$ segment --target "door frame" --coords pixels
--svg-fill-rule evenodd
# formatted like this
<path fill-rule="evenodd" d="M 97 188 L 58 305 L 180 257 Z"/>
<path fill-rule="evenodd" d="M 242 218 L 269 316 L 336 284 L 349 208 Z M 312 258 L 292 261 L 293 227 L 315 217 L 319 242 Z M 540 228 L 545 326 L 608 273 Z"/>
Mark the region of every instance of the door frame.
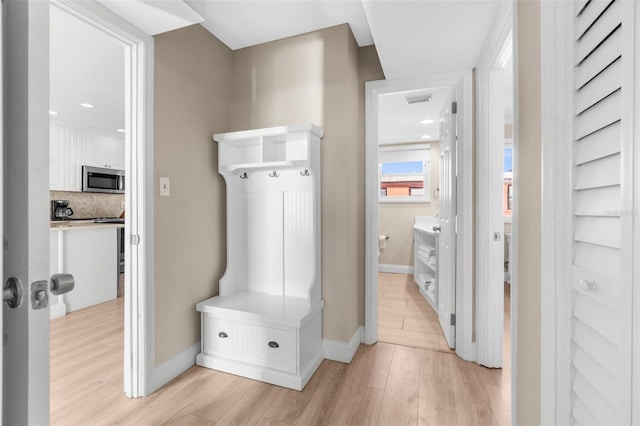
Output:
<path fill-rule="evenodd" d="M 473 269 L 473 247 L 471 243 L 473 239 L 473 131 L 473 79 L 471 70 L 467 70 L 406 79 L 370 81 L 365 84 L 366 125 L 365 156 L 365 319 L 364 342 L 372 345 L 378 341 L 378 191 L 378 96 L 384 94 L 425 88 L 448 87 L 457 88 L 458 116 L 458 199 L 456 277 L 456 353 L 464 359 L 473 360 Z"/>
<path fill-rule="evenodd" d="M 4 112 L 3 108 L 4 102 L 4 69 L 3 12 L 2 4 L 0 2 L 0 240 L 4 241 L 4 124 Z M 4 418 L 3 407 L 4 395 L 3 397 L 4 387 L 4 377 L 3 373 L 4 367 L 3 351 L 0 351 L 0 419 Z M 3 321 L 5 305 L 4 300 L 0 304 L 0 330 L 4 330 L 4 326 Z M 0 277 L 4 277 L 3 260 L 0 264 Z"/>
<path fill-rule="evenodd" d="M 513 51 L 513 3 L 503 1 L 500 5 L 476 68 L 477 94 L 476 184 L 476 250 L 477 254 L 476 273 L 476 362 L 488 367 L 499 368 L 503 365 L 504 319 L 504 310 L 503 267 L 497 268 L 504 263 L 504 216 L 502 206 L 502 187 L 494 187 L 498 172 L 502 177 L 503 146 L 498 146 L 496 141 L 504 138 L 504 119 L 495 114 L 504 114 L 504 86 L 502 78 L 504 62 Z M 500 232 L 502 238 L 497 242 L 492 239 L 494 232 Z"/>
<path fill-rule="evenodd" d="M 125 80 L 125 126 L 129 130 L 125 135 L 125 169 L 127 173 L 128 189 L 125 193 L 125 210 L 127 214 L 125 233 L 130 242 L 125 248 L 125 302 L 124 349 L 124 391 L 127 397 L 134 398 L 141 397 L 153 392 L 154 355 L 153 302 L 153 208 L 154 204 L 153 165 L 153 104 L 154 42 L 153 38 L 94 1 L 78 0 L 51 0 L 51 5 L 59 8 L 123 43 L 127 52 L 125 63 L 130 75 Z"/>
<path fill-rule="evenodd" d="M 541 2 L 541 28 L 546 28 L 541 33 L 541 102 L 542 160 L 541 233 L 541 372 L 541 421 L 545 424 L 561 424 L 570 422 L 570 377 L 564 371 L 569 371 L 570 360 L 570 348 L 571 332 L 568 316 L 559 313 L 570 312 L 571 286 L 562 284 L 571 282 L 570 276 L 562 268 L 571 258 L 571 247 L 567 243 L 571 236 L 571 178 L 567 168 L 571 157 L 569 144 L 554 143 L 559 140 L 570 140 L 573 133 L 573 121 L 564 119 L 571 114 L 573 95 L 570 90 L 571 79 L 566 70 L 572 69 L 569 59 L 573 56 L 569 48 L 569 19 L 571 2 Z"/>

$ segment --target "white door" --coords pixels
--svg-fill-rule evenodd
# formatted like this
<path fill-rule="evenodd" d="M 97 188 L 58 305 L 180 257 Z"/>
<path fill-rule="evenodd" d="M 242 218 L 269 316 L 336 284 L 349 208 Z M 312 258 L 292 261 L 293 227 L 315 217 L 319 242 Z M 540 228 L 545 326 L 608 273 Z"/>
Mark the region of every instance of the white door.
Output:
<path fill-rule="evenodd" d="M 456 103 L 450 96 L 442 108 L 440 116 L 440 148 L 441 152 L 440 167 L 440 182 L 441 200 L 439 217 L 440 227 L 440 243 L 438 281 L 438 311 L 439 321 L 450 349 L 455 347 L 456 263 L 456 179 L 457 175 L 456 158 L 457 135 L 456 128 Z"/>
<path fill-rule="evenodd" d="M 633 208 L 634 180 L 634 122 L 637 118 L 637 111 L 634 107 L 634 86 L 637 82 L 638 72 L 634 65 L 634 43 L 638 44 L 634 20 L 636 2 L 609 1 L 572 2 L 571 18 L 566 22 L 572 38 L 568 48 L 574 53 L 569 68 L 573 103 L 572 110 L 565 119 L 567 124 L 573 125 L 573 136 L 564 142 L 570 145 L 572 200 L 569 214 L 572 232 L 568 236 L 572 254 L 564 268 L 570 281 L 569 301 L 563 313 L 570 332 L 570 345 L 565 352 L 568 365 L 560 366 L 561 371 L 567 371 L 569 387 L 563 396 L 571 404 L 566 416 L 571 424 L 632 424 L 632 400 L 638 401 L 639 395 L 632 396 L 632 345 L 638 333 L 632 333 L 633 261 L 639 255 L 633 252 L 633 231 L 637 217 Z"/>
<path fill-rule="evenodd" d="M 11 308 L 3 302 L 3 424 L 12 425 L 49 424 L 49 310 L 47 305 L 49 281 L 48 142 L 49 136 L 48 113 L 49 94 L 48 85 L 48 1 L 2 1 L 4 59 L 2 69 L 5 84 L 3 96 L 3 148 L 4 153 L 3 186 L 4 245 L 3 282 L 21 283 L 22 299 L 18 306 Z"/>
<path fill-rule="evenodd" d="M 585 5 L 577 4 L 575 21 L 574 137 L 573 146 L 573 234 L 574 256 L 571 267 L 573 309 L 572 364 L 573 422 L 577 424 L 631 424 L 631 335 L 632 233 L 633 215 L 621 213 L 633 211 L 633 171 L 628 167 L 633 157 L 632 131 L 634 119 L 626 99 L 633 98 L 633 80 L 629 81 L 625 75 L 633 70 L 633 55 L 625 47 L 625 38 L 633 37 L 633 2 L 617 1 L 594 1 Z"/>

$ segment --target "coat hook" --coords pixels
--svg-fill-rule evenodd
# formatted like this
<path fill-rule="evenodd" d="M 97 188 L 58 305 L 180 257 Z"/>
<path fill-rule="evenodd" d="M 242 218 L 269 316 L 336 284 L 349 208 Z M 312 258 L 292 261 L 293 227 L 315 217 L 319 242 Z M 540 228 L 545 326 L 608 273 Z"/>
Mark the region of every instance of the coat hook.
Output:
<path fill-rule="evenodd" d="M 245 172 L 241 174 L 240 177 L 242 179 L 247 179 L 248 177 L 248 176 L 247 172 Z"/>
<path fill-rule="evenodd" d="M 304 172 L 300 172 L 300 175 L 303 176 L 310 176 L 310 174 L 307 168 L 306 170 L 305 168 Z"/>
<path fill-rule="evenodd" d="M 269 176 L 272 177 L 278 177 L 281 175 L 278 175 L 276 171 L 273 171 L 273 173 L 269 173 Z"/>

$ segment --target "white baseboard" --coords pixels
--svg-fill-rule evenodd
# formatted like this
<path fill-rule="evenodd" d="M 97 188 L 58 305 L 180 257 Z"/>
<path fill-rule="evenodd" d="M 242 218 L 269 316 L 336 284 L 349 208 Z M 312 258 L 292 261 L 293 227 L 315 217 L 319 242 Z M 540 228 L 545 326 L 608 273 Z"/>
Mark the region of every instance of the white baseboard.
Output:
<path fill-rule="evenodd" d="M 350 363 L 360 344 L 364 342 L 364 327 L 360 326 L 348 342 L 336 341 L 327 339 L 323 339 L 323 345 L 325 353 L 325 359 L 346 363 Z"/>
<path fill-rule="evenodd" d="M 56 304 L 51 304 L 50 307 L 50 320 L 51 320 L 62 317 L 66 315 L 66 305 L 63 303 L 58 303 Z"/>
<path fill-rule="evenodd" d="M 321 349 L 300 376 L 295 374 L 259 366 L 232 359 L 214 356 L 204 353 L 199 353 L 196 358 L 196 363 L 201 366 L 253 379 L 296 390 L 301 391 L 322 362 L 324 357 Z"/>
<path fill-rule="evenodd" d="M 191 367 L 195 365 L 196 356 L 201 351 L 201 343 L 198 342 L 193 345 L 181 353 L 162 364 L 154 368 L 152 379 L 152 389 L 146 394 L 151 394 Z"/>
<path fill-rule="evenodd" d="M 413 274 L 414 272 L 414 267 L 407 265 L 385 264 L 378 264 L 378 271 L 381 272 L 390 273 Z"/>

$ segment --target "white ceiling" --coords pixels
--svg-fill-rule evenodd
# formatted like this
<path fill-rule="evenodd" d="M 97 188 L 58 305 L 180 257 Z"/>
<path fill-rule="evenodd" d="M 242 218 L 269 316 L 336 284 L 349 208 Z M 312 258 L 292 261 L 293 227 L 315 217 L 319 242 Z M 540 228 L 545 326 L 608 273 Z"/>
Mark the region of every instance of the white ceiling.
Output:
<path fill-rule="evenodd" d="M 204 18 L 202 25 L 230 48 L 234 50 L 309 32 L 345 23 L 349 23 L 359 46 L 373 45 L 373 40 L 361 0 L 334 0 L 330 1 L 302 0 L 277 1 L 269 0 L 186 0 L 184 1 Z"/>
<path fill-rule="evenodd" d="M 475 66 L 499 4 L 500 0 L 248 0 L 97 0 L 102 4 L 151 35 L 200 21 L 203 26 L 233 50 L 345 23 L 349 24 L 359 45 L 366 46 L 375 43 L 386 79 L 395 79 L 471 68 Z M 84 122 L 90 126 L 112 130 L 124 126 L 123 47 L 102 33 L 52 7 L 51 22 L 51 109 L 59 110 L 61 119 Z M 97 106 L 94 110 L 85 110 L 77 105 L 81 102 L 91 102 Z M 397 112 L 387 114 L 403 122 L 410 119 Z M 402 128 L 404 133 L 389 137 L 404 138 L 408 127 L 398 124 L 390 127 Z"/>
<path fill-rule="evenodd" d="M 111 37 L 82 21 L 53 6 L 50 9 L 50 102 L 49 109 L 60 113 L 55 118 L 89 127 L 115 132 L 125 126 L 124 105 L 125 107 L 124 64 L 125 55 L 124 46 Z M 96 107 L 88 110 L 79 105 L 84 102 L 92 104 Z"/>
<path fill-rule="evenodd" d="M 401 143 L 439 140 L 439 124 L 440 112 L 447 97 L 451 92 L 452 88 L 439 88 L 386 94 L 378 96 L 379 108 L 379 119 L 378 123 L 379 141 L 381 145 Z M 405 99 L 408 96 L 426 95 L 424 94 L 432 94 L 431 102 L 408 104 Z M 430 123 L 422 124 L 422 120 L 431 120 Z M 428 135 L 430 137 L 422 137 Z"/>
<path fill-rule="evenodd" d="M 493 21 L 500 1 L 496 0 L 472 0 L 374 1 L 364 0 L 364 7 L 386 79 L 396 79 L 457 70 L 471 69 L 475 66 Z"/>
<path fill-rule="evenodd" d="M 133 23 L 149 35 L 154 35 L 202 22 L 203 18 L 181 0 L 95 0 L 100 4 L 129 21 L 133 21 Z"/>

